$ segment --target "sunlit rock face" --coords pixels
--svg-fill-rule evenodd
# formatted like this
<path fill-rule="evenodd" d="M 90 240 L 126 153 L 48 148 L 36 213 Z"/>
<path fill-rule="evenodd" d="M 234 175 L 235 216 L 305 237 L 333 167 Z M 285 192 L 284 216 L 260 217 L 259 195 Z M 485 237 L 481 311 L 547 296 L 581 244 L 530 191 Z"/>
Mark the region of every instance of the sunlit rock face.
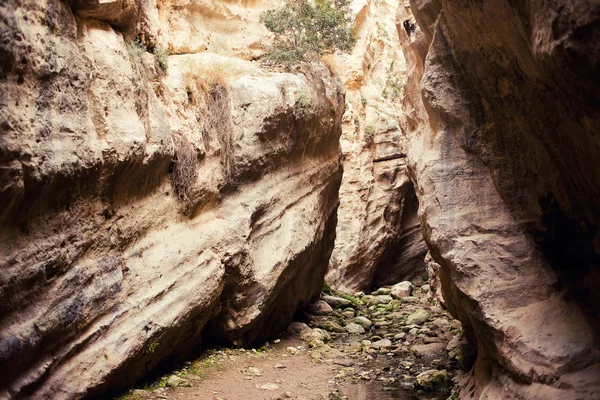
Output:
<path fill-rule="evenodd" d="M 355 18 L 355 29 L 358 40 L 351 54 L 325 57 L 325 61 L 340 74 L 347 91 L 347 106 L 343 122 L 342 145 L 344 172 L 340 193 L 340 204 L 338 215 L 337 237 L 326 280 L 334 288 L 348 292 L 364 291 L 425 275 L 424 259 L 427 249 L 421 233 L 416 195 L 406 162 L 405 140 L 400 124 L 402 110 L 400 104 L 406 72 L 406 63 L 396 29 L 396 13 L 402 2 L 395 0 L 380 1 L 355 1 L 351 3 Z"/>
<path fill-rule="evenodd" d="M 402 129 L 406 136 L 407 163 L 415 182 L 423 231 L 439 274 L 444 300 L 450 311 L 461 320 L 479 357 L 474 368 L 462 384 L 461 398 L 594 399 L 600 396 L 600 373 L 598 345 L 600 238 L 598 227 L 600 212 L 600 164 L 595 161 L 600 155 L 600 90 L 597 85 L 600 56 L 598 4 L 584 1 L 479 1 L 412 1 L 399 9 L 397 22 L 408 70 L 404 84 Z"/>
<path fill-rule="evenodd" d="M 175 360 L 197 349 L 204 335 L 239 344 L 260 340 L 284 328 L 296 309 L 318 295 L 335 239 L 336 211 L 342 171 L 339 144 L 345 92 L 341 82 L 322 66 L 302 68 L 291 73 L 272 73 L 238 57 L 182 48 L 174 31 L 184 31 L 199 2 L 109 1 L 8 1 L 0 5 L 0 344 L 0 398 L 63 399 L 93 397 L 127 387 L 166 360 Z M 179 197 L 173 190 L 174 173 L 187 151 L 191 168 Z M 166 68 L 158 46 L 172 50 Z"/>

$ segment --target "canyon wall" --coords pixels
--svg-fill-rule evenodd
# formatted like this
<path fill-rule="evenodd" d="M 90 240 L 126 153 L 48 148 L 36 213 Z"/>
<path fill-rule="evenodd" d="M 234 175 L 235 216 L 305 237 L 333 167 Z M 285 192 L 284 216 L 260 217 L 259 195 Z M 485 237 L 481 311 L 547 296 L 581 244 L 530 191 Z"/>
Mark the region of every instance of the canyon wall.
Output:
<path fill-rule="evenodd" d="M 340 74 L 347 92 L 347 106 L 343 121 L 341 144 L 343 155 L 344 172 L 340 193 L 337 236 L 326 280 L 334 288 L 348 292 L 364 291 L 425 275 L 424 260 L 427 248 L 422 236 L 417 212 L 419 203 L 407 168 L 403 137 L 399 122 L 402 110 L 399 104 L 403 81 L 406 74 L 406 64 L 395 25 L 396 11 L 401 3 L 397 0 L 352 1 L 352 8 L 355 18 L 354 27 L 358 40 L 351 54 L 326 56 L 324 60 Z"/>
<path fill-rule="evenodd" d="M 401 127 L 406 136 L 407 164 L 416 185 L 423 231 L 436 266 L 446 306 L 462 322 L 477 358 L 473 371 L 464 379 L 460 398 L 499 399 L 593 399 L 600 397 L 600 355 L 598 341 L 600 266 L 600 234 L 598 228 L 600 213 L 600 90 L 598 86 L 600 59 L 600 22 L 598 2 L 582 1 L 523 1 L 412 0 L 399 9 L 397 24 L 407 63 L 407 75 L 403 86 Z"/>
<path fill-rule="evenodd" d="M 259 28 L 257 11 L 249 5 L 236 14 L 222 4 L 193 1 L 26 1 L 9 0 L 0 6 L 0 398 L 65 399 L 95 396 L 127 387 L 167 360 L 176 360 L 198 349 L 203 338 L 244 344 L 263 339 L 285 327 L 296 309 L 318 295 L 334 243 L 339 189 L 342 172 L 339 145 L 345 93 L 340 81 L 324 66 L 302 67 L 290 73 L 268 71 L 243 59 L 229 46 L 220 55 L 205 49 L 217 40 L 201 33 L 233 25 L 246 33 Z M 247 33 L 243 54 L 252 59 L 257 35 Z M 204 32 L 184 24 L 201 19 Z"/>

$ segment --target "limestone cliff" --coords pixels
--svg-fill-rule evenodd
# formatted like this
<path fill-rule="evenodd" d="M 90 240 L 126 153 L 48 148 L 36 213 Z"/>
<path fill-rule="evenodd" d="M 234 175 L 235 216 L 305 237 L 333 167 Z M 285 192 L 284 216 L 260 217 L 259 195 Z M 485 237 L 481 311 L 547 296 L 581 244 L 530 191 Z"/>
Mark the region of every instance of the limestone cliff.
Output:
<path fill-rule="evenodd" d="M 399 105 L 406 64 L 395 25 L 396 10 L 400 5 L 399 0 L 352 1 L 358 40 L 351 54 L 330 56 L 324 59 L 342 76 L 347 92 L 347 105 L 341 141 L 343 155 L 344 174 L 340 191 L 340 206 L 338 212 L 337 237 L 326 279 L 333 287 L 350 292 L 378 287 L 425 275 L 424 259 L 427 249 L 423 239 L 417 214 L 418 204 L 413 184 L 407 167 L 402 132 L 399 122 L 402 110 Z"/>
<path fill-rule="evenodd" d="M 319 292 L 334 240 L 341 169 L 339 142 L 345 90 L 325 67 L 307 67 L 291 73 L 272 73 L 241 59 L 199 51 L 179 31 L 197 32 L 184 24 L 200 12 L 206 20 L 222 18 L 203 2 L 124 1 L 9 1 L 0 4 L 0 324 L 0 398 L 64 399 L 93 396 L 130 385 L 164 361 L 177 359 L 199 346 L 203 335 L 243 344 L 259 340 L 284 327 L 298 306 L 306 303 Z"/>
<path fill-rule="evenodd" d="M 596 161 L 600 155 L 600 92 L 597 84 L 600 61 L 600 23 L 598 3 L 585 1 L 473 1 L 414 0 L 399 9 L 397 25 L 407 61 L 408 73 L 402 94 L 402 129 L 405 134 L 408 165 L 416 183 L 420 217 L 426 241 L 437 264 L 444 298 L 450 311 L 460 319 L 479 355 L 469 382 L 464 382 L 460 398 L 501 399 L 594 399 L 600 396 L 600 371 L 598 342 L 600 239 L 598 227 L 600 212 L 600 165 Z"/>

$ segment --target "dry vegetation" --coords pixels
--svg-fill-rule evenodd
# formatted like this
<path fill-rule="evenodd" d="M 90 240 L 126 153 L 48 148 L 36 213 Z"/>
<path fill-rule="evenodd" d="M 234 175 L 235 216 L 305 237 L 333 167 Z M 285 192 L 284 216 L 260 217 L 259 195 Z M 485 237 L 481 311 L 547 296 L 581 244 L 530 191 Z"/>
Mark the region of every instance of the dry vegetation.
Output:
<path fill-rule="evenodd" d="M 205 134 L 210 138 L 216 137 L 220 144 L 220 149 L 221 161 L 225 176 L 230 177 L 233 171 L 233 126 L 230 107 L 230 102 L 228 92 L 225 86 L 221 83 L 215 82 L 211 86 L 207 94 L 207 106 L 208 112 L 205 114 L 203 122 L 203 135 Z"/>
<path fill-rule="evenodd" d="M 173 139 L 175 150 L 173 161 L 172 174 L 172 184 L 177 195 L 181 200 L 187 203 L 191 202 L 191 190 L 198 176 L 198 162 L 195 150 L 193 146 L 184 135 L 174 134 Z"/>

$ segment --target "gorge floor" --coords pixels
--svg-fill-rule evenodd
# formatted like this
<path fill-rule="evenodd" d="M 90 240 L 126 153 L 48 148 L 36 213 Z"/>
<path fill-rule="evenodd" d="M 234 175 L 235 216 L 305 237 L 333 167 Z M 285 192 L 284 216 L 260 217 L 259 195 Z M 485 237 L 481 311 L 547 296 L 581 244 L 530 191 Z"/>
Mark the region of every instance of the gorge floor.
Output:
<path fill-rule="evenodd" d="M 462 331 L 459 323 L 427 296 L 428 286 L 417 283 L 412 296 L 397 298 L 391 296 L 393 288 L 381 288 L 370 295 L 346 298 L 323 294 L 321 300 L 312 305 L 302 319 L 306 322 L 294 322 L 279 338 L 256 349 L 220 349 L 207 351 L 199 359 L 189 362 L 142 389 L 135 389 L 122 396 L 122 400 L 171 399 L 177 400 L 192 399 L 222 400 L 295 399 L 347 399 L 351 400 L 376 399 L 436 400 L 449 398 L 454 380 L 468 361 L 468 348 L 462 338 Z"/>

